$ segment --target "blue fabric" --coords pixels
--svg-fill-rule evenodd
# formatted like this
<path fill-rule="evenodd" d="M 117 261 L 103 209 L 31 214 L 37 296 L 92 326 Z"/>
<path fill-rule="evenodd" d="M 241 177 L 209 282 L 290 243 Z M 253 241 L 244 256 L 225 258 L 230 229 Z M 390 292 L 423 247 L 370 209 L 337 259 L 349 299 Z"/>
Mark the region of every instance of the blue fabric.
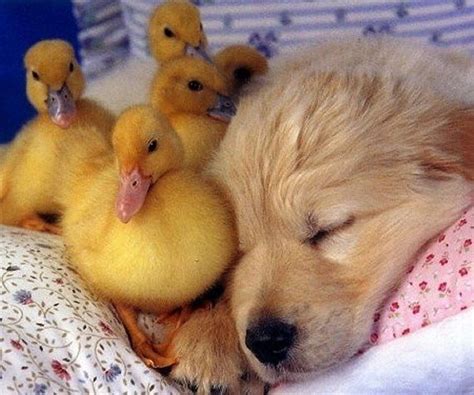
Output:
<path fill-rule="evenodd" d="M 122 17 L 122 10 L 120 0 L 73 0 L 74 8 L 74 14 L 76 17 L 80 31 L 78 37 L 81 48 L 80 52 L 83 59 L 82 67 L 87 77 L 91 78 L 107 71 L 113 66 L 128 56 L 129 50 L 129 38 L 127 29 Z"/>
<path fill-rule="evenodd" d="M 27 49 L 37 41 L 49 38 L 59 38 L 68 40 L 77 50 L 78 46 L 77 37 L 77 29 L 70 2 L 66 0 L 0 0 L 0 139 L 0 143 L 8 142 L 27 120 L 31 119 L 36 112 L 27 100 L 25 89 L 25 76 L 23 64 L 23 56 Z"/>

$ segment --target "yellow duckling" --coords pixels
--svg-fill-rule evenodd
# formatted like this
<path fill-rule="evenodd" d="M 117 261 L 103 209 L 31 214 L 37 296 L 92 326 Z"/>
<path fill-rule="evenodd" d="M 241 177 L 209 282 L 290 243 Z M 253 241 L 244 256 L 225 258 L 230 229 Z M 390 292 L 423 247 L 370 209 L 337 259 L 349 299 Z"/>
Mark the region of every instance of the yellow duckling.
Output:
<path fill-rule="evenodd" d="M 45 40 L 34 45 L 27 52 L 24 59 L 26 69 L 27 95 L 29 100 L 39 113 L 34 119 L 25 125 L 8 148 L 1 165 L 0 174 L 0 223 L 46 231 L 57 232 L 58 228 L 44 221 L 39 214 L 59 214 L 61 209 L 56 201 L 58 173 L 61 172 L 65 159 L 59 148 L 62 143 L 75 141 L 77 130 L 92 127 L 94 133 L 100 133 L 110 139 L 110 132 L 115 118 L 97 103 L 81 98 L 85 84 L 83 74 L 75 57 L 73 49 L 67 42 L 60 40 Z"/>
<path fill-rule="evenodd" d="M 210 60 L 206 51 L 207 45 L 207 39 L 202 26 L 199 9 L 188 1 L 182 0 L 169 0 L 157 7 L 150 18 L 148 33 L 150 51 L 159 64 L 182 56 L 195 56 L 204 58 Z"/>
<path fill-rule="evenodd" d="M 201 59 L 188 57 L 184 57 L 168 62 L 161 67 L 154 79 L 151 90 L 151 105 L 165 115 L 181 139 L 184 147 L 186 165 L 200 170 L 206 164 L 224 136 L 229 122 L 236 110 L 232 101 L 227 95 L 227 81 L 213 65 Z"/>
<path fill-rule="evenodd" d="M 166 366 L 174 363 L 175 359 L 167 354 L 166 347 L 154 346 L 137 326 L 135 308 L 156 313 L 165 313 L 188 303 L 205 291 L 220 277 L 233 257 L 236 249 L 236 239 L 231 212 L 217 189 L 195 172 L 183 169 L 183 151 L 179 138 L 164 119 L 149 106 L 136 106 L 127 110 L 119 117 L 113 132 L 114 156 L 106 158 L 106 148 L 100 140 L 96 141 L 96 151 L 92 153 L 79 143 L 65 147 L 72 165 L 61 194 L 65 210 L 62 222 L 64 236 L 73 262 L 85 280 L 101 295 L 114 303 L 130 335 L 134 349 L 149 366 Z"/>
<path fill-rule="evenodd" d="M 245 45 L 233 45 L 225 48 L 218 52 L 213 58 L 213 60 L 218 69 L 226 76 L 231 85 L 230 90 L 232 96 L 238 96 L 243 86 L 250 82 L 255 76 L 263 75 L 267 73 L 268 69 L 268 63 L 265 57 L 252 47 Z"/>

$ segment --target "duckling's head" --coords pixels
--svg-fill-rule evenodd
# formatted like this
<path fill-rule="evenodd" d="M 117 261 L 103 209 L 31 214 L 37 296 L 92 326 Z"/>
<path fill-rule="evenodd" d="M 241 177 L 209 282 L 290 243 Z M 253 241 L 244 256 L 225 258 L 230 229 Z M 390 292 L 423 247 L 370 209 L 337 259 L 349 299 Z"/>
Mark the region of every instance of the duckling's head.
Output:
<path fill-rule="evenodd" d="M 198 8 L 189 2 L 182 0 L 170 0 L 157 7 L 151 17 L 148 31 L 150 51 L 158 62 L 165 62 L 184 55 L 200 57 L 208 60 L 210 59 L 206 51 L 207 43 L 207 39 L 204 33 Z"/>
<path fill-rule="evenodd" d="M 159 178 L 170 170 L 178 169 L 183 165 L 184 151 L 180 139 L 163 116 L 159 114 L 149 106 L 140 105 L 129 108 L 120 115 L 114 127 L 112 140 L 120 177 L 120 185 L 116 203 L 116 209 L 117 215 L 122 222 L 126 223 L 140 210 L 150 189 Z"/>
<path fill-rule="evenodd" d="M 254 48 L 246 45 L 233 45 L 223 49 L 216 54 L 213 59 L 216 66 L 221 70 L 231 83 L 231 89 L 233 93 L 237 92 L 253 78 L 256 76 L 265 74 L 268 70 L 268 63 L 266 58 Z"/>
<path fill-rule="evenodd" d="M 151 93 L 151 105 L 167 116 L 175 114 L 184 113 L 210 117 L 223 122 L 229 122 L 232 116 L 235 115 L 236 109 L 232 101 L 227 95 L 227 88 L 228 82 L 215 66 L 201 59 L 184 57 L 165 63 L 158 72 L 152 84 Z"/>
<path fill-rule="evenodd" d="M 34 45 L 25 53 L 24 62 L 26 70 L 27 90 L 28 99 L 38 112 L 48 112 L 52 121 L 63 128 L 67 128 L 74 121 L 76 113 L 75 103 L 82 95 L 85 85 L 84 77 L 74 54 L 74 50 L 70 44 L 62 40 L 43 40 Z"/>

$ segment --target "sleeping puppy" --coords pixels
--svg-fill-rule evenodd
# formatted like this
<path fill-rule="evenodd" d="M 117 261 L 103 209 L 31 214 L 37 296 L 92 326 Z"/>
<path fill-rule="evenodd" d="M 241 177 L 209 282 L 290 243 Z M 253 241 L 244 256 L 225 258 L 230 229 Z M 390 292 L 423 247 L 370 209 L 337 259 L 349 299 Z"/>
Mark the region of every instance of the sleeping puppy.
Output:
<path fill-rule="evenodd" d="M 213 389 L 242 392 L 246 389 L 263 390 L 251 378 L 255 372 L 263 382 L 275 383 L 302 379 L 310 374 L 320 373 L 351 358 L 368 339 L 374 312 L 401 280 L 409 262 L 423 244 L 457 219 L 461 211 L 473 202 L 474 177 L 474 67 L 471 60 L 461 55 L 416 47 L 391 39 L 372 38 L 323 44 L 275 67 L 268 77 L 245 96 L 212 165 L 211 172 L 226 190 L 235 207 L 242 257 L 233 272 L 224 297 L 212 311 L 199 311 L 183 327 L 173 343 L 180 360 L 171 376 L 206 392 Z"/>

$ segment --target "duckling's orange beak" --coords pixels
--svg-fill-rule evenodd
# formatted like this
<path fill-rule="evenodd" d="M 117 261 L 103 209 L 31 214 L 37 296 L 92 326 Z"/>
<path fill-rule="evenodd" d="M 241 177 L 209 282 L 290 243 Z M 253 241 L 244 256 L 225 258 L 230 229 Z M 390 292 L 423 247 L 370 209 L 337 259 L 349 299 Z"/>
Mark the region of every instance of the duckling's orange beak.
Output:
<path fill-rule="evenodd" d="M 116 202 L 116 212 L 118 217 L 123 223 L 127 223 L 135 214 L 139 212 L 143 205 L 152 182 L 152 178 L 150 177 L 144 176 L 138 167 L 134 167 L 131 171 L 126 172 L 122 172 L 121 176 L 119 189 Z"/>
<path fill-rule="evenodd" d="M 65 129 L 69 127 L 75 119 L 76 113 L 76 108 L 73 96 L 65 83 L 59 90 L 56 90 L 49 88 L 46 103 L 48 108 L 48 112 L 52 121 L 52 122 Z"/>

